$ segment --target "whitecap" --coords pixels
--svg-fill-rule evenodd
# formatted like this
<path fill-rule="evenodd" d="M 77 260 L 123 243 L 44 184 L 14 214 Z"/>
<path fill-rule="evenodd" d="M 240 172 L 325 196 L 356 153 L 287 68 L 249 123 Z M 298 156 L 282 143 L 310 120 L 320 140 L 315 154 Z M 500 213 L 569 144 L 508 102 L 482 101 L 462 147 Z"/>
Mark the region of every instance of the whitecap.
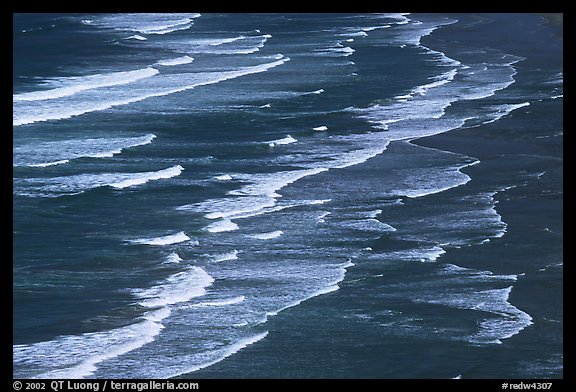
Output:
<path fill-rule="evenodd" d="M 160 60 L 156 63 L 156 64 L 164 66 L 173 66 L 187 64 L 192 63 L 195 59 L 191 57 L 186 55 L 179 57 Z"/>
<path fill-rule="evenodd" d="M 13 166 L 45 167 L 69 163 L 71 160 L 79 158 L 100 158 L 111 157 L 122 152 L 125 149 L 141 146 L 151 143 L 157 137 L 153 133 L 141 136 L 133 137 L 111 138 L 105 138 L 67 139 L 67 140 L 25 144 L 21 146 L 14 146 L 13 151 L 14 155 Z"/>
<path fill-rule="evenodd" d="M 141 321 L 120 328 L 98 332 L 92 332 L 76 335 L 61 336 L 49 341 L 13 346 L 13 363 L 18 365 L 22 374 L 29 378 L 40 378 L 77 379 L 91 376 L 97 369 L 97 365 L 102 362 L 122 355 L 139 348 L 154 341 L 164 327 L 160 322 L 170 315 L 170 310 L 166 307 L 144 313 Z"/>
<path fill-rule="evenodd" d="M 317 95 L 325 92 L 325 90 L 323 89 L 319 89 L 317 90 L 312 91 L 308 92 L 305 92 L 304 95 Z"/>
<path fill-rule="evenodd" d="M 189 305 L 192 307 L 202 307 L 227 306 L 237 304 L 242 302 L 245 300 L 245 296 L 241 295 L 239 296 L 233 297 L 231 298 L 213 301 L 208 301 L 202 302 L 195 304 Z"/>
<path fill-rule="evenodd" d="M 453 80 L 457 73 L 457 69 L 454 68 L 439 75 L 433 78 L 434 81 L 430 83 L 422 85 L 417 87 L 412 90 L 412 94 L 421 95 L 425 95 L 428 90 L 441 86 L 450 82 Z"/>
<path fill-rule="evenodd" d="M 344 263 L 339 266 L 338 273 L 337 277 L 333 280 L 327 283 L 322 287 L 316 290 L 309 293 L 303 297 L 295 300 L 292 302 L 287 304 L 276 310 L 268 311 L 266 314 L 267 317 L 276 315 L 286 309 L 296 306 L 309 299 L 318 296 L 327 294 L 339 290 L 339 284 L 344 278 L 347 269 L 355 265 L 350 259 Z"/>
<path fill-rule="evenodd" d="M 369 218 L 369 219 L 349 221 L 345 221 L 344 225 L 348 228 L 369 232 L 383 233 L 384 232 L 393 232 L 398 230 L 392 226 L 373 218 Z"/>
<path fill-rule="evenodd" d="M 176 303 L 187 302 L 193 298 L 201 296 L 206 293 L 206 288 L 214 283 L 214 278 L 201 268 L 194 266 L 186 270 L 172 275 L 155 285 L 151 287 L 143 289 L 133 289 L 134 296 L 140 299 L 139 304 L 144 307 L 153 308 L 176 304 Z"/>
<path fill-rule="evenodd" d="M 427 263 L 436 262 L 439 257 L 446 253 L 443 247 L 436 245 L 435 246 L 416 248 L 406 250 L 396 251 L 390 251 L 386 252 L 386 258 L 394 260 L 400 260 L 420 262 Z"/>
<path fill-rule="evenodd" d="M 392 27 L 389 25 L 378 25 L 380 26 L 375 26 L 365 27 L 361 29 L 363 32 L 372 31 L 378 29 L 386 29 Z"/>
<path fill-rule="evenodd" d="M 328 211 L 322 211 L 317 217 L 316 219 L 317 223 L 324 223 L 327 221 L 324 219 L 332 213 Z"/>
<path fill-rule="evenodd" d="M 511 113 L 513 111 L 523 107 L 529 106 L 531 102 L 525 102 L 517 104 L 504 104 L 495 106 L 491 108 L 493 110 L 487 115 L 493 118 L 484 121 L 484 124 L 495 122 Z"/>
<path fill-rule="evenodd" d="M 245 39 L 246 37 L 242 35 L 240 35 L 240 36 L 228 38 L 224 38 L 206 39 L 202 40 L 206 43 L 211 46 L 218 46 L 238 41 L 239 40 Z"/>
<path fill-rule="evenodd" d="M 177 233 L 164 236 L 157 237 L 141 238 L 137 239 L 129 240 L 130 243 L 147 245 L 160 246 L 169 245 L 189 241 L 191 238 L 182 231 Z"/>
<path fill-rule="evenodd" d="M 264 142 L 267 144 L 272 147 L 276 145 L 284 145 L 294 143 L 298 141 L 290 135 L 287 135 L 285 138 L 274 140 L 268 142 Z"/>
<path fill-rule="evenodd" d="M 47 84 L 58 85 L 62 86 L 51 89 L 15 94 L 13 96 L 13 102 L 37 101 L 50 100 L 71 96 L 87 90 L 95 89 L 132 83 L 142 79 L 151 77 L 160 73 L 157 69 L 149 67 L 136 70 L 105 73 L 83 76 L 54 79 L 45 81 Z"/>
<path fill-rule="evenodd" d="M 218 181 L 229 181 L 233 179 L 233 177 L 228 174 L 222 174 L 224 175 L 220 175 L 213 177 L 213 178 Z"/>
<path fill-rule="evenodd" d="M 138 185 L 141 185 L 153 180 L 166 179 L 178 176 L 185 169 L 181 166 L 177 165 L 172 167 L 165 169 L 153 172 L 147 172 L 130 175 L 129 178 L 125 179 L 121 181 L 109 184 L 111 186 L 115 188 L 120 189 Z"/>
<path fill-rule="evenodd" d="M 141 35 L 132 35 L 126 38 L 128 39 L 132 39 L 140 41 L 146 41 L 147 39 L 147 38 Z"/>
<path fill-rule="evenodd" d="M 187 373 L 194 372 L 201 369 L 211 366 L 236 353 L 242 349 L 259 341 L 263 339 L 268 335 L 268 331 L 266 331 L 261 333 L 242 339 L 231 345 L 224 348 L 220 349 L 215 353 L 215 358 L 199 365 L 190 366 L 175 372 L 171 374 L 166 375 L 166 378 L 175 377 L 182 374 Z"/>
<path fill-rule="evenodd" d="M 171 178 L 177 176 L 182 172 L 182 168 L 179 164 L 173 167 L 157 171 L 149 172 L 127 173 L 115 173 L 83 174 L 59 177 L 45 177 L 29 178 L 20 180 L 20 185 L 34 187 L 34 195 L 45 197 L 58 197 L 64 195 L 68 195 L 79 194 L 91 189 L 110 186 L 116 189 L 123 189 L 128 187 L 141 185 L 151 181 Z"/>
<path fill-rule="evenodd" d="M 347 46 L 338 46 L 336 47 L 324 49 L 319 49 L 315 51 L 317 53 L 328 56 L 339 56 L 346 57 L 351 55 L 356 51 L 352 48 Z"/>
<path fill-rule="evenodd" d="M 276 231 L 269 232 L 250 235 L 249 236 L 249 237 L 262 240 L 272 239 L 280 237 L 284 232 L 280 230 L 276 230 Z"/>
<path fill-rule="evenodd" d="M 360 29 L 362 30 L 360 31 L 349 33 L 343 34 L 343 35 L 351 37 L 365 37 L 369 35 L 364 31 L 361 31 L 364 30 L 365 29 Z"/>
<path fill-rule="evenodd" d="M 211 224 L 206 228 L 206 230 L 212 233 L 216 233 L 227 232 L 237 230 L 239 229 L 239 226 L 235 223 L 230 220 L 225 218 Z"/>
<path fill-rule="evenodd" d="M 43 163 L 28 164 L 27 166 L 32 167 L 46 167 L 63 164 L 69 163 L 71 161 L 68 159 L 63 159 L 65 160 L 61 160 Z M 17 164 L 13 164 L 14 166 L 18 166 Z"/>
<path fill-rule="evenodd" d="M 227 253 L 215 255 L 212 256 L 212 261 L 216 262 L 229 261 L 237 260 L 239 251 L 238 250 L 234 250 L 232 251 Z"/>
<path fill-rule="evenodd" d="M 439 304 L 460 309 L 473 310 L 493 315 L 484 319 L 479 325 L 479 331 L 465 338 L 470 342 L 480 344 L 501 344 L 503 339 L 509 338 L 517 334 L 528 326 L 533 324 L 531 316 L 517 308 L 508 302 L 512 286 L 501 289 L 461 292 L 455 294 L 445 293 L 436 298 L 431 297 L 419 299 L 429 303 Z"/>
<path fill-rule="evenodd" d="M 150 98 L 164 96 L 184 91 L 198 87 L 213 84 L 247 75 L 264 72 L 270 69 L 283 64 L 290 60 L 290 58 L 284 58 L 276 61 L 230 71 L 170 74 L 161 74 L 156 77 L 156 82 L 139 84 L 138 88 L 122 89 L 121 94 L 116 93 L 112 94 L 106 89 L 82 89 L 87 91 L 75 92 L 75 100 L 67 100 L 66 96 L 50 99 L 45 102 L 29 102 L 15 101 L 13 107 L 13 125 L 16 126 L 51 120 L 62 120 L 87 113 L 104 110 L 145 100 Z"/>
<path fill-rule="evenodd" d="M 167 256 L 164 262 L 165 263 L 170 264 L 175 263 L 179 263 L 183 260 L 178 253 L 174 252 Z"/>
<path fill-rule="evenodd" d="M 162 35 L 181 30 L 189 29 L 192 25 L 194 19 L 200 17 L 200 14 L 184 13 L 123 13 L 108 15 L 93 18 L 91 25 L 101 28 L 123 31 L 131 31 L 143 34 Z"/>

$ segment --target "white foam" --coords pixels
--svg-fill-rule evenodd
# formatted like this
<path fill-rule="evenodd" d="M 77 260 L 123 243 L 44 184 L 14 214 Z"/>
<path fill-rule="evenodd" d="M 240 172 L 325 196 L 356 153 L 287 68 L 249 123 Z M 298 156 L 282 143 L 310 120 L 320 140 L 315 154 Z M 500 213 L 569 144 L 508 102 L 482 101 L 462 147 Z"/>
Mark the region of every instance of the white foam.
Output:
<path fill-rule="evenodd" d="M 311 298 L 322 295 L 327 294 L 331 292 L 337 291 L 339 288 L 338 284 L 334 283 L 335 284 L 331 284 L 312 293 L 309 296 L 297 299 L 287 304 L 276 310 L 266 312 L 266 317 L 275 316 L 281 312 L 285 310 L 299 305 L 303 302 Z"/>
<path fill-rule="evenodd" d="M 288 185 L 302 178 L 320 173 L 327 170 L 326 168 L 315 168 L 311 169 L 307 169 L 268 173 L 256 174 L 249 177 L 252 183 L 244 186 L 238 190 L 234 190 L 229 192 L 230 195 L 244 196 L 264 196 L 272 199 L 281 197 L 281 195 L 276 192 Z"/>
<path fill-rule="evenodd" d="M 336 48 L 332 51 L 343 55 L 344 56 L 349 56 L 351 55 L 356 51 L 350 47 L 344 47 L 340 48 Z"/>
<path fill-rule="evenodd" d="M 228 219 L 225 218 L 211 224 L 207 227 L 207 230 L 212 233 L 217 233 L 233 231 L 239 229 L 239 226 L 235 223 Z"/>
<path fill-rule="evenodd" d="M 168 59 L 161 60 L 156 63 L 156 64 L 164 66 L 173 66 L 187 64 L 192 63 L 195 59 L 191 57 L 186 55 L 180 57 Z"/>
<path fill-rule="evenodd" d="M 295 204 L 295 206 L 302 205 L 321 205 L 329 202 L 333 200 L 331 199 L 317 199 L 313 200 L 305 200 L 300 203 Z"/>
<path fill-rule="evenodd" d="M 437 299 L 428 298 L 425 302 L 440 304 L 461 309 L 473 310 L 494 315 L 496 317 L 489 317 L 483 320 L 479 325 L 479 331 L 475 334 L 468 336 L 467 341 L 479 344 L 501 344 L 503 340 L 515 335 L 528 326 L 532 324 L 532 317 L 514 306 L 508 302 L 512 286 L 506 288 L 478 291 L 471 291 L 463 293 L 453 294 L 444 293 Z"/>
<path fill-rule="evenodd" d="M 192 25 L 191 20 L 183 20 L 183 21 L 171 24 L 166 26 L 155 28 L 149 29 L 151 28 L 139 30 L 146 34 L 157 34 L 162 35 L 170 33 L 181 30 L 185 30 L 189 29 Z"/>
<path fill-rule="evenodd" d="M 413 96 L 412 94 L 408 94 L 404 95 L 400 95 L 395 97 L 394 98 L 401 102 L 405 102 L 410 99 L 414 97 Z"/>
<path fill-rule="evenodd" d="M 61 84 L 64 86 L 56 88 L 17 94 L 13 94 L 13 102 L 51 100 L 71 96 L 87 90 L 120 85 L 127 84 L 146 78 L 152 77 L 160 72 L 157 69 L 149 67 L 132 71 L 125 71 L 66 78 L 59 79 L 55 79 L 49 82 L 53 84 Z"/>
<path fill-rule="evenodd" d="M 333 280 L 329 282 L 323 287 L 312 292 L 283 306 L 277 310 L 269 311 L 266 314 L 267 317 L 276 315 L 286 309 L 296 306 L 305 301 L 311 298 L 322 295 L 327 294 L 339 290 L 339 284 L 344 278 L 347 268 L 354 266 L 351 260 L 347 260 L 347 261 L 339 266 L 338 276 Z"/>
<path fill-rule="evenodd" d="M 362 31 L 367 32 L 367 31 L 371 31 L 379 29 L 386 29 L 392 27 L 389 25 L 380 25 L 378 26 L 373 26 L 362 28 Z"/>
<path fill-rule="evenodd" d="M 476 161 L 456 167 L 440 168 L 436 174 L 436 179 L 444 179 L 441 182 L 427 181 L 420 178 L 413 178 L 406 184 L 408 185 L 407 189 L 399 190 L 397 192 L 411 198 L 418 198 L 438 193 L 460 186 L 467 184 L 471 179 L 469 176 L 459 171 L 463 168 L 477 164 L 481 161 L 476 160 Z"/>
<path fill-rule="evenodd" d="M 191 239 L 182 231 L 174 234 L 163 236 L 158 237 L 144 238 L 129 240 L 130 243 L 148 245 L 159 246 L 172 245 L 170 244 L 180 243 L 185 241 L 189 241 Z"/>
<path fill-rule="evenodd" d="M 314 127 L 313 130 L 316 131 L 326 131 L 328 129 L 327 126 L 317 126 L 319 127 Z"/>
<path fill-rule="evenodd" d="M 262 215 L 295 207 L 310 205 L 316 205 L 323 204 L 330 201 L 332 199 L 316 200 L 299 200 L 289 204 L 275 205 L 274 197 L 279 197 L 280 195 L 276 196 L 264 197 L 246 197 L 238 199 L 233 199 L 236 208 L 228 212 L 213 212 L 205 215 L 206 218 L 211 219 L 216 219 L 221 218 L 224 216 L 229 216 L 235 219 L 242 219 Z M 190 209 L 194 210 L 198 210 L 198 206 L 188 205 L 187 205 L 176 208 L 180 210 L 186 210 Z M 209 203 L 213 206 L 222 205 L 217 199 Z M 249 207 L 243 210 L 243 206 L 247 206 Z M 206 208 L 207 204 L 203 207 Z"/>
<path fill-rule="evenodd" d="M 68 159 L 63 159 L 65 160 L 61 160 L 50 162 L 45 163 L 29 164 L 26 166 L 33 167 L 46 167 L 63 164 L 69 163 L 71 161 Z"/>
<path fill-rule="evenodd" d="M 74 100 L 66 100 L 66 98 L 52 99 L 42 103 L 36 102 L 14 102 L 13 109 L 13 125 L 16 126 L 51 120 L 61 120 L 91 112 L 104 110 L 145 100 L 150 98 L 164 96 L 184 91 L 198 87 L 217 83 L 247 75 L 265 72 L 290 60 L 288 57 L 276 61 L 230 71 L 170 74 L 160 74 L 155 77 L 155 83 L 146 83 L 135 88 L 115 90 L 115 94 L 106 94 L 107 90 L 93 89 L 76 93 Z"/>
<path fill-rule="evenodd" d="M 273 239 L 279 237 L 283 234 L 284 234 L 282 230 L 278 230 L 276 231 L 275 231 L 250 235 L 249 236 L 249 237 L 262 240 Z"/>
<path fill-rule="evenodd" d="M 41 378 L 76 379 L 88 377 L 97 371 L 97 364 L 130 352 L 154 341 L 164 327 L 160 322 L 170 315 L 170 310 L 165 307 L 145 313 L 142 321 L 123 327 L 106 331 L 64 336 L 59 337 L 53 340 L 26 345 L 13 345 L 13 363 L 18 364 L 27 378 Z"/>
<path fill-rule="evenodd" d="M 252 217 L 262 215 L 287 209 L 297 207 L 309 205 L 316 205 L 323 204 L 327 202 L 331 201 L 331 199 L 325 199 L 323 200 L 299 200 L 289 204 L 277 205 L 272 205 L 268 207 L 263 207 L 259 210 L 255 211 L 248 211 L 244 213 L 239 213 L 234 216 L 234 219 L 240 219 Z"/>
<path fill-rule="evenodd" d="M 363 30 L 365 29 L 363 29 L 360 31 L 349 33 L 348 33 L 342 35 L 353 37 L 365 37 L 369 35 L 364 31 Z"/>
<path fill-rule="evenodd" d="M 138 13 L 134 14 L 130 13 L 123 13 L 92 18 L 90 25 L 102 28 L 124 31 L 131 31 L 143 34 L 160 35 L 171 33 L 176 31 L 189 29 L 192 25 L 194 19 L 199 17 L 201 14 L 167 13 Z"/>
<path fill-rule="evenodd" d="M 185 169 L 181 166 L 178 165 L 165 169 L 153 172 L 147 172 L 129 175 L 129 178 L 121 181 L 109 184 L 111 186 L 118 189 L 121 189 L 133 186 L 140 185 L 144 184 L 150 181 L 162 179 L 166 179 L 178 176 Z"/>
<path fill-rule="evenodd" d="M 149 181 L 170 178 L 179 175 L 182 167 L 178 166 L 154 172 L 134 173 L 113 173 L 83 174 L 59 177 L 39 177 L 22 180 L 21 183 L 34 188 L 34 194 L 38 196 L 49 197 L 56 197 L 64 195 L 69 195 L 80 194 L 88 190 L 103 187 L 109 186 L 120 189 L 143 184 Z"/>
<path fill-rule="evenodd" d="M 191 209 L 201 211 L 213 211 L 206 214 L 205 217 L 209 219 L 230 218 L 235 219 L 241 217 L 247 217 L 261 214 L 266 208 L 273 207 L 275 204 L 274 198 L 265 196 L 257 196 L 249 197 L 243 197 L 228 199 L 220 199 L 208 200 L 198 205 L 180 207 L 177 209 Z"/>
<path fill-rule="evenodd" d="M 227 306 L 237 304 L 242 302 L 245 300 L 245 296 L 241 295 L 239 296 L 227 299 L 215 301 L 208 301 L 190 305 L 190 306 L 195 307 L 206 307 L 223 306 Z"/>
<path fill-rule="evenodd" d="M 519 275 L 497 275 L 490 271 L 484 271 L 461 267 L 457 265 L 453 264 L 446 264 L 439 273 L 443 275 L 455 275 L 471 277 L 476 281 L 480 280 L 484 280 L 492 282 L 497 280 L 512 281 L 516 281 Z"/>
<path fill-rule="evenodd" d="M 162 307 L 154 310 L 148 311 L 142 316 L 143 319 L 155 322 L 159 322 L 165 319 L 171 315 L 171 311 L 169 307 L 165 306 L 167 307 Z"/>
<path fill-rule="evenodd" d="M 13 162 L 14 166 L 45 167 L 69 163 L 71 160 L 79 158 L 100 158 L 111 157 L 124 151 L 122 150 L 152 143 L 157 136 L 153 134 L 148 134 L 143 136 L 118 138 L 100 138 L 70 139 L 59 141 L 54 141 L 39 143 L 32 143 L 19 146 L 14 146 L 13 150 L 14 156 Z"/>
<path fill-rule="evenodd" d="M 394 260 L 401 260 L 428 263 L 436 262 L 439 257 L 447 252 L 439 245 L 434 246 L 424 247 L 405 250 L 395 251 L 388 251 L 385 253 L 385 257 Z"/>
<path fill-rule="evenodd" d="M 169 264 L 172 263 L 179 263 L 183 260 L 178 253 L 174 252 L 173 252 L 167 256 L 164 262 Z"/>
<path fill-rule="evenodd" d="M 219 38 L 213 39 L 205 39 L 204 42 L 211 46 L 218 46 L 238 41 L 246 38 L 246 37 L 242 35 L 240 36 L 229 38 L 225 38 L 217 39 Z"/>
<path fill-rule="evenodd" d="M 132 39 L 140 41 L 145 41 L 149 39 L 141 35 L 136 34 L 138 35 L 132 35 L 126 38 L 128 39 Z"/>
<path fill-rule="evenodd" d="M 329 168 L 345 168 L 366 162 L 369 159 L 379 155 L 386 150 L 390 141 L 383 138 L 378 140 L 361 135 L 356 138 L 362 147 L 362 148 L 355 149 L 344 153 L 339 153 L 332 157 L 333 161 L 329 163 Z M 356 137 L 350 136 L 346 138 L 351 141 Z M 361 140 L 365 138 L 367 140 Z"/>
<path fill-rule="evenodd" d="M 318 49 L 314 51 L 316 52 L 326 56 L 339 56 L 346 57 L 351 55 L 356 51 L 352 48 L 347 46 L 338 45 L 338 46 L 330 48 L 324 49 Z"/>
<path fill-rule="evenodd" d="M 439 87 L 448 83 L 453 80 L 457 73 L 457 69 L 454 68 L 438 76 L 433 78 L 434 80 L 433 82 L 423 85 L 417 87 L 412 90 L 412 94 L 422 95 L 426 95 L 427 91 L 433 88 Z"/>
<path fill-rule="evenodd" d="M 317 219 L 317 223 L 324 223 L 326 222 L 325 219 L 327 216 L 331 214 L 332 213 L 328 211 L 324 211 L 319 214 L 319 216 L 315 219 Z"/>
<path fill-rule="evenodd" d="M 259 215 L 266 212 L 270 212 L 270 208 L 274 207 L 276 203 L 276 199 L 282 196 L 277 191 L 290 184 L 304 177 L 317 174 L 327 170 L 326 168 L 317 168 L 271 173 L 265 173 L 250 175 L 245 178 L 237 178 L 251 182 L 239 189 L 228 192 L 228 195 L 238 197 L 213 199 L 194 205 L 187 205 L 176 208 L 182 210 L 194 210 L 206 213 L 205 218 L 212 219 L 227 218 L 231 219 L 244 218 Z"/>
<path fill-rule="evenodd" d="M 349 221 L 345 221 L 345 226 L 349 228 L 370 232 L 382 233 L 383 232 L 392 232 L 398 230 L 392 226 L 373 218 L 369 219 Z"/>
<path fill-rule="evenodd" d="M 375 209 L 377 210 L 369 211 L 367 215 L 370 218 L 375 218 L 379 215 L 382 214 L 383 210 L 381 209 Z"/>
<path fill-rule="evenodd" d="M 252 54 L 260 51 L 260 47 L 256 46 L 254 47 L 238 49 L 220 50 L 219 49 L 216 53 L 218 54 L 235 55 L 241 54 L 240 55 L 248 54 Z"/>
<path fill-rule="evenodd" d="M 193 53 L 201 53 L 221 55 L 242 55 L 255 53 L 259 51 L 272 36 L 268 34 L 263 35 L 253 36 L 245 36 L 218 38 L 198 38 L 192 41 L 190 51 Z M 272 57 L 278 59 L 278 54 Z"/>
<path fill-rule="evenodd" d="M 230 261 L 237 260 L 239 251 L 237 250 L 233 250 L 233 251 L 226 253 L 212 256 L 214 262 Z"/>
<path fill-rule="evenodd" d="M 326 92 L 325 91 L 324 89 L 317 89 L 319 90 L 316 90 L 309 92 L 303 94 L 307 95 L 309 94 L 316 95 Z"/>
<path fill-rule="evenodd" d="M 484 121 L 484 124 L 486 124 L 494 122 L 509 114 L 513 111 L 523 107 L 529 106 L 531 102 L 525 102 L 517 104 L 510 104 L 498 105 L 490 114 L 494 118 Z"/>
<path fill-rule="evenodd" d="M 276 145 L 284 145 L 294 143 L 298 141 L 290 135 L 287 135 L 285 138 L 274 140 L 268 142 L 264 142 L 267 144 L 272 147 Z"/>
<path fill-rule="evenodd" d="M 124 138 L 112 139 L 105 139 L 104 143 L 105 142 L 107 150 L 102 149 L 102 151 L 93 151 L 84 155 L 87 157 L 102 158 L 107 157 L 111 157 L 114 155 L 119 154 L 125 149 L 150 144 L 157 136 L 153 134 L 149 134 L 142 137 L 129 138 L 123 139 Z M 84 140 L 80 143 L 86 145 L 89 140 Z M 113 149 L 108 149 L 113 146 Z"/>
<path fill-rule="evenodd" d="M 223 348 L 219 350 L 215 353 L 215 359 L 206 362 L 201 364 L 188 367 L 181 369 L 170 374 L 165 376 L 166 378 L 175 377 L 182 374 L 187 373 L 194 372 L 201 369 L 211 366 L 236 353 L 242 349 L 263 339 L 267 336 L 268 332 L 267 331 L 242 339 L 235 343 L 227 347 Z"/>
<path fill-rule="evenodd" d="M 214 282 L 214 279 L 200 267 L 194 266 L 186 270 L 172 275 L 163 281 L 149 288 L 133 290 L 133 294 L 138 298 L 143 300 L 137 302 L 142 306 L 152 308 L 161 307 L 183 302 L 187 302 L 193 298 L 201 296 L 206 293 L 206 288 Z"/>
<path fill-rule="evenodd" d="M 223 174 L 225 175 L 220 175 L 213 177 L 215 180 L 220 181 L 229 181 L 233 179 L 233 177 L 228 174 Z"/>

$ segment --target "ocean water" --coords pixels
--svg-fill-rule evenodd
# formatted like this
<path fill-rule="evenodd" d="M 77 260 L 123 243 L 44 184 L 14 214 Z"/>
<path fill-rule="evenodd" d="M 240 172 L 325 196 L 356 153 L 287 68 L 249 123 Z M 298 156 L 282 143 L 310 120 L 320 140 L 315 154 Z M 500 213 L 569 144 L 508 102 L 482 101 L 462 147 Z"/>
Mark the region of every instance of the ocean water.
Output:
<path fill-rule="evenodd" d="M 20 378 L 319 377 L 422 378 L 562 377 L 562 123 L 563 77 L 561 41 L 537 15 L 349 14 L 206 14 L 14 14 L 13 115 L 13 376 Z M 420 138 L 448 133 L 450 140 Z M 483 143 L 457 144 L 475 137 Z"/>

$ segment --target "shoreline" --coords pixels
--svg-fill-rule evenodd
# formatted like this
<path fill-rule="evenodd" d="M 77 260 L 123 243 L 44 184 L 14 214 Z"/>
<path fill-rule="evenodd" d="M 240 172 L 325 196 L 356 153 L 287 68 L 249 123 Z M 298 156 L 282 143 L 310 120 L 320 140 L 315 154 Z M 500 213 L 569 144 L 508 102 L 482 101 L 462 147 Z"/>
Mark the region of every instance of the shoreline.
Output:
<path fill-rule="evenodd" d="M 536 241 L 544 235 L 550 237 L 553 250 L 561 240 L 556 237 L 562 229 L 562 189 L 548 192 L 547 185 L 558 186 L 558 171 L 562 166 L 562 141 L 555 137 L 540 144 L 540 139 L 526 137 L 526 131 L 539 132 L 540 122 L 531 122 L 533 111 L 546 110 L 549 105 L 563 106 L 553 102 L 543 102 L 518 109 L 495 122 L 471 128 L 456 129 L 443 133 L 411 140 L 414 144 L 465 155 L 479 159 L 480 164 L 462 169 L 474 183 L 491 184 L 494 170 L 507 170 L 500 164 L 527 156 L 547 156 L 551 159 L 535 158 L 536 165 L 542 164 L 545 174 L 540 182 L 536 181 L 526 187 L 519 186 L 495 194 L 496 210 L 508 227 L 505 235 L 481 246 L 474 246 L 452 249 L 441 257 L 442 263 L 453 263 L 463 267 L 519 275 L 510 294 L 509 302 L 534 317 L 534 324 L 505 340 L 504 344 L 483 348 L 484 361 L 498 363 L 499 353 L 513 351 L 512 357 L 521 365 L 524 352 L 538 345 L 552 345 L 562 347 L 562 335 L 556 337 L 558 329 L 545 323 L 546 319 L 561 320 L 563 316 L 557 305 L 562 302 L 562 291 L 557 279 L 563 270 L 548 266 L 558 262 L 557 255 L 551 255 L 551 260 L 526 260 L 525 250 L 537 245 L 526 241 Z M 409 361 L 409 358 L 396 358 L 397 353 L 402 353 L 402 342 L 411 339 L 404 337 L 397 342 L 388 341 L 389 347 L 378 342 L 377 331 L 359 330 L 357 325 L 340 317 L 338 312 L 349 310 L 356 306 L 354 288 L 346 283 L 355 272 L 349 271 L 339 289 L 330 295 L 315 297 L 304 302 L 297 307 L 287 309 L 269 320 L 265 326 L 268 336 L 257 344 L 246 347 L 229 358 L 201 370 L 178 377 L 198 379 L 209 378 L 332 378 L 348 378 L 350 374 L 358 375 L 352 378 L 389 378 L 378 363 L 369 363 L 367 358 L 375 356 L 386 357 L 388 361 Z M 452 28 L 448 26 L 424 38 L 423 45 L 433 48 L 442 40 L 442 35 L 450 36 Z M 546 281 L 547 288 L 539 288 L 552 306 L 548 307 L 532 303 L 527 295 Z M 509 260 L 498 259 L 499 252 L 508 247 L 518 247 L 519 253 Z M 541 44 L 546 46 L 546 39 L 536 19 L 526 21 L 542 37 Z M 538 219 L 536 224 L 526 227 L 527 216 Z M 455 349 L 453 362 L 457 363 L 462 352 Z M 470 365 L 470 371 L 463 378 L 473 377 L 474 367 Z M 522 377 L 517 375 L 494 374 L 498 377 Z M 423 356 L 433 360 L 435 354 L 426 352 Z M 520 55 L 509 48 L 505 48 L 504 52 Z M 541 337 L 548 333 L 554 335 L 547 340 Z M 461 374 L 452 374 L 446 378 L 459 378 Z M 545 28 L 547 34 L 554 34 L 554 29 Z M 355 342 L 354 346 L 346 345 L 346 341 Z M 556 235 L 544 233 L 546 228 Z M 516 175 L 512 166 L 509 175 Z M 549 328 L 550 332 L 543 332 L 543 328 Z M 330 368 L 336 364 L 343 368 Z M 559 377 L 551 370 L 552 377 Z"/>

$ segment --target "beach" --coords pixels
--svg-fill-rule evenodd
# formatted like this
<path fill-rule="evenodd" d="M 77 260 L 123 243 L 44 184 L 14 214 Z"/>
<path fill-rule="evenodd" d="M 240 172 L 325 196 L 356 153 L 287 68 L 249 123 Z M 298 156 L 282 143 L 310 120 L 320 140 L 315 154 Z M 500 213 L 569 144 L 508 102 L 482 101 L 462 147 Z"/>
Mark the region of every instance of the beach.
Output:
<path fill-rule="evenodd" d="M 562 105 L 546 100 L 515 111 L 497 123 L 462 129 L 414 140 L 417 145 L 477 157 L 481 163 L 463 170 L 476 182 L 484 185 L 498 183 L 498 177 L 517 178 L 521 186 L 496 193 L 496 209 L 507 226 L 505 236 L 480 247 L 452 249 L 442 256 L 442 262 L 455 263 L 465 268 L 486 269 L 501 274 L 522 273 L 510 295 L 510 302 L 532 315 L 534 324 L 520 334 L 493 348 L 482 350 L 472 347 L 447 347 L 443 344 L 413 351 L 405 348 L 419 345 L 418 340 L 396 337 L 383 339 L 378 332 L 360 324 L 347 314 L 359 308 L 378 307 L 376 293 L 354 283 L 363 272 L 351 269 L 342 283 L 340 290 L 329 295 L 310 299 L 299 307 L 286 310 L 273 320 L 274 330 L 257 346 L 249 347 L 223 363 L 188 375 L 194 378 L 366 378 L 371 379 L 458 378 L 563 378 L 563 316 L 562 240 L 563 224 L 563 170 Z M 533 41 L 536 48 L 551 44 L 561 51 L 561 41 L 550 37 L 551 32 L 540 33 L 541 23 L 538 19 L 523 15 L 527 20 L 522 30 L 509 29 L 510 34 L 531 31 L 541 40 Z M 542 173 L 537 183 L 522 184 L 523 176 L 517 169 L 523 166 L 535 168 Z M 519 48 L 513 39 L 503 45 L 509 53 L 528 56 L 533 49 L 530 44 Z M 526 358 L 544 347 L 555 347 L 556 354 L 536 360 L 531 366 Z M 424 40 L 434 49 L 435 37 L 454 34 L 447 26 Z M 365 164 L 378 167 L 378 156 Z M 517 66 L 521 77 L 523 62 Z M 546 62 L 546 58 L 533 60 Z"/>

